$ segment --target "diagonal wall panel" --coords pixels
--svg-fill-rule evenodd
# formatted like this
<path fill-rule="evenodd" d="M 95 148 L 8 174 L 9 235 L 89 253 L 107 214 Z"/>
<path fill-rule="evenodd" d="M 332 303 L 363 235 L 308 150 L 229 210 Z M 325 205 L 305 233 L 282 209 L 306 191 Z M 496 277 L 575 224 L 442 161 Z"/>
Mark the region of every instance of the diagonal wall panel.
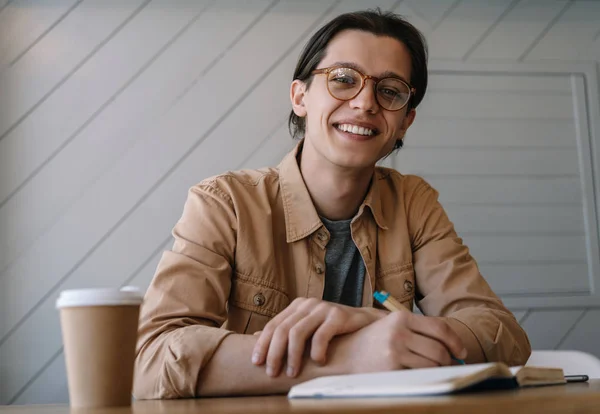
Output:
<path fill-rule="evenodd" d="M 600 309 L 596 308 L 585 310 L 585 312 L 581 318 L 576 321 L 576 324 L 572 325 L 570 330 L 565 335 L 557 346 L 557 349 L 572 349 L 579 350 L 590 353 L 599 357 L 600 335 L 600 330 L 598 326 L 598 322 L 600 319 Z"/>
<path fill-rule="evenodd" d="M 87 184 L 94 181 L 122 152 L 131 143 L 132 135 L 126 132 L 127 126 L 138 125 L 142 118 L 160 109 L 159 105 L 149 107 L 132 103 L 141 101 L 146 94 L 150 103 L 154 94 L 145 91 L 155 89 L 159 79 L 154 70 L 146 74 L 146 69 L 158 59 L 169 45 L 181 35 L 210 2 L 186 0 L 177 11 L 162 19 L 162 24 L 157 28 L 155 22 L 163 14 L 166 2 L 158 0 L 151 3 L 134 18 L 110 43 L 73 74 L 68 82 L 41 105 L 22 123 L 0 142 L 0 200 L 0 232 L 3 236 L 0 242 L 0 272 L 10 263 L 79 196 Z M 36 203 L 45 205 L 43 212 L 34 212 Z M 152 69 L 161 70 L 161 65 L 152 65 Z M 52 186 L 56 182 L 62 182 L 61 187 Z M 136 80 L 135 87 L 129 88 Z"/>
<path fill-rule="evenodd" d="M 288 152 L 292 150 L 298 141 L 293 140 L 289 135 L 287 120 L 287 116 L 278 127 L 274 128 L 264 139 L 247 157 L 241 164 L 245 168 L 263 168 L 269 166 L 274 166 L 278 164 Z"/>
<path fill-rule="evenodd" d="M 505 17 L 493 30 L 489 35 L 473 52 L 470 56 L 471 60 L 483 59 L 498 60 L 517 60 L 565 6 L 569 0 L 523 0 L 512 10 Z"/>
<path fill-rule="evenodd" d="M 121 95 L 108 107 L 100 117 L 81 134 L 74 146 L 65 150 L 53 165 L 72 168 L 74 163 L 83 162 L 87 167 L 85 172 L 77 176 L 67 175 L 62 182 L 71 184 L 64 188 L 63 198 L 73 197 L 85 189 L 85 186 L 98 172 L 89 177 L 93 162 L 99 163 L 101 152 L 90 150 L 95 146 L 111 152 L 101 160 L 105 169 L 112 164 L 130 144 L 132 140 L 142 137 L 145 132 L 145 123 L 164 112 L 201 72 L 211 65 L 229 45 L 261 12 L 269 2 L 265 1 L 254 1 L 246 5 L 246 13 L 243 5 L 239 4 L 235 14 L 231 14 L 228 9 L 209 11 L 202 17 L 158 59 L 153 62 L 151 67 L 145 72 Z M 228 20 L 232 25 L 232 30 L 205 48 L 198 48 L 189 53 L 197 42 L 197 38 L 214 37 L 221 28 L 215 20 L 219 18 Z M 19 240 L 26 240 L 25 234 L 15 237 L 2 239 L 11 245 L 19 244 Z M 42 175 L 48 183 L 55 182 L 59 178 L 43 170 Z M 194 14 L 180 13 L 179 16 L 190 20 Z M 57 191 L 48 194 L 49 202 L 57 196 Z M 29 238 L 36 238 L 40 233 L 31 232 Z M 72 180 L 78 180 L 83 183 L 76 187 Z M 136 104 L 142 100 L 148 105 L 144 107 Z M 9 215 L 9 222 L 19 216 Z M 36 219 L 40 221 L 44 216 L 36 215 Z M 175 35 L 176 28 L 170 34 Z M 133 35 L 138 36 L 135 29 Z M 33 195 L 39 191 L 32 191 Z M 64 172 L 69 174 L 70 169 Z"/>
<path fill-rule="evenodd" d="M 440 25 L 445 18 L 458 4 L 462 0 L 405 0 L 396 11 L 399 13 L 404 14 L 404 6 L 406 6 L 412 10 L 414 18 L 418 18 L 427 23 L 427 29 L 423 27 L 418 28 L 426 33 L 426 34 Z M 411 23 L 415 24 L 409 16 L 406 16 Z"/>
<path fill-rule="evenodd" d="M 528 333 L 533 349 L 553 349 L 558 346 L 561 340 L 578 320 L 584 312 L 582 309 L 574 310 L 566 310 L 537 310 L 530 313 L 522 324 L 522 326 Z"/>
<path fill-rule="evenodd" d="M 518 322 L 522 324 L 522 323 L 526 318 L 528 314 L 528 311 L 526 310 L 512 310 L 511 308 L 511 311 L 515 317 Z"/>
<path fill-rule="evenodd" d="M 124 2 L 117 0 L 88 0 L 75 9 L 59 26 L 38 43 L 15 65 L 2 73 L 0 77 L 0 107 L 4 109 L 0 113 L 0 141 L 32 111 L 66 81 L 74 71 L 88 59 L 125 25 L 129 19 L 139 12 L 145 3 L 140 0 Z M 75 37 L 72 33 L 79 33 Z M 67 41 L 68 47 L 64 47 Z"/>
<path fill-rule="evenodd" d="M 57 0 L 40 4 L 37 0 L 23 0 L 8 7 L 0 13 L 0 75 L 8 66 L 13 64 L 32 47 L 56 25 L 75 7 L 79 4 L 81 0 Z"/>
<path fill-rule="evenodd" d="M 486 32 L 490 24 L 493 24 L 496 20 L 510 5 L 510 0 L 499 0 L 492 2 L 483 2 L 476 0 L 462 0 L 457 7 L 453 9 L 436 30 L 431 33 L 428 38 L 431 55 L 439 59 L 461 59 L 470 49 L 476 40 Z"/>
<path fill-rule="evenodd" d="M 63 404 L 69 399 L 64 354 L 61 349 L 57 356 L 43 372 L 40 376 L 32 379 L 32 383 L 13 399 L 10 403 L 15 405 L 30 404 Z"/>
<path fill-rule="evenodd" d="M 0 0 L 0 15 L 2 12 L 7 6 L 11 0 Z"/>
<path fill-rule="evenodd" d="M 589 59 L 589 52 L 594 42 L 594 37 L 598 31 L 600 19 L 600 3 L 592 0 L 578 0 L 573 3 L 524 58 L 525 61 L 530 61 L 546 59 L 563 60 L 567 61 L 575 59 L 585 60 Z"/>

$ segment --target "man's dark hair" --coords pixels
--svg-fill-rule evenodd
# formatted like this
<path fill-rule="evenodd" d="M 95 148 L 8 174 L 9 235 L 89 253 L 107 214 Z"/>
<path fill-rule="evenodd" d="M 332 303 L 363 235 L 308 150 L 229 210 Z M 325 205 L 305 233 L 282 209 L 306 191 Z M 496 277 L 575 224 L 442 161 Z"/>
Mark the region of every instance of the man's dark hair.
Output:
<path fill-rule="evenodd" d="M 296 66 L 293 79 L 301 80 L 309 87 L 312 80 L 312 72 L 322 60 L 326 53 L 326 48 L 333 37 L 344 30 L 360 30 L 380 36 L 385 36 L 395 38 L 404 44 L 408 50 L 411 57 L 411 73 L 410 84 L 417 90 L 408 104 L 408 109 L 416 108 L 423 98 L 426 90 L 428 77 L 427 70 L 427 49 L 426 42 L 420 31 L 402 17 L 392 12 L 387 11 L 383 12 L 379 9 L 345 13 L 335 18 L 318 30 L 310 39 L 301 53 Z M 292 110 L 288 120 L 288 128 L 293 138 L 302 138 L 305 133 L 305 119 L 298 116 Z M 394 150 L 402 147 L 402 140 L 397 140 Z"/>

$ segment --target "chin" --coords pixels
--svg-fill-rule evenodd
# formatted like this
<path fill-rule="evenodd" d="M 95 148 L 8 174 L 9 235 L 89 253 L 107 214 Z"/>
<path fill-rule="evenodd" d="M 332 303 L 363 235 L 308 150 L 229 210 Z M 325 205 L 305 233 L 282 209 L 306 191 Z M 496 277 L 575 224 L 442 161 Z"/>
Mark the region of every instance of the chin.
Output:
<path fill-rule="evenodd" d="M 378 162 L 381 157 L 379 155 L 381 151 L 372 151 L 373 147 L 369 149 L 364 147 L 362 148 L 344 146 L 341 148 L 334 148 L 333 151 L 332 158 L 337 165 L 348 167 L 361 168 L 372 167 Z"/>
<path fill-rule="evenodd" d="M 344 156 L 341 154 L 337 154 L 339 155 L 333 157 L 332 162 L 337 165 L 341 167 L 350 168 L 363 168 L 372 167 L 376 164 L 377 160 L 372 157 L 357 156 L 354 154 Z"/>

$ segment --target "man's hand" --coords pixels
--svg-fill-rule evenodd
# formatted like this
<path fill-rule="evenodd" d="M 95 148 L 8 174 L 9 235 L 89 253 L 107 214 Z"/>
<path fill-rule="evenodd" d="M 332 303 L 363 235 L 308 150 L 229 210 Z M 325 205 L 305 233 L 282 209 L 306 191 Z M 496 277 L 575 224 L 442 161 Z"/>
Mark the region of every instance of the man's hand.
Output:
<path fill-rule="evenodd" d="M 269 321 L 260 334 L 253 351 L 252 362 L 256 365 L 266 364 L 267 374 L 273 377 L 278 376 L 283 365 L 287 362 L 286 372 L 289 377 L 296 377 L 300 371 L 307 341 L 311 338 L 310 349 L 311 359 L 318 363 L 325 363 L 328 346 L 334 336 L 355 332 L 385 316 L 387 312 L 371 308 L 356 308 L 332 303 L 313 298 L 296 298 L 286 309 Z"/>
<path fill-rule="evenodd" d="M 332 350 L 331 363 L 346 367 L 345 372 L 356 373 L 383 371 L 410 368 L 421 368 L 452 365 L 452 356 L 463 359 L 467 357 L 467 352 L 460 338 L 444 320 L 440 318 L 418 315 L 407 312 L 393 312 L 385 317 L 369 325 L 354 333 L 344 336 L 337 342 Z"/>

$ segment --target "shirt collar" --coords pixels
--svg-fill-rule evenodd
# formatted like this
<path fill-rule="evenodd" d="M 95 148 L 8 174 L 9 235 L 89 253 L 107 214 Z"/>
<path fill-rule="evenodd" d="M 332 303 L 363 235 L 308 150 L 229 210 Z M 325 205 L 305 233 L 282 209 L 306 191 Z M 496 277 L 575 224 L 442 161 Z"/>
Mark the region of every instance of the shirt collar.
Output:
<path fill-rule="evenodd" d="M 388 229 L 386 221 L 382 210 L 381 193 L 381 186 L 380 181 L 386 179 L 389 174 L 388 170 L 376 167 L 374 172 L 372 181 L 368 192 L 359 210 L 358 216 L 363 213 L 364 206 L 368 206 L 370 209 L 375 221 L 379 228 L 386 230 Z"/>
<path fill-rule="evenodd" d="M 303 140 L 301 140 L 291 152 L 286 155 L 279 165 L 280 184 L 286 225 L 286 239 L 288 243 L 297 241 L 308 236 L 318 229 L 323 225 L 314 206 L 302 176 L 298 162 L 298 154 L 302 152 Z M 381 229 L 388 229 L 382 212 L 380 194 L 380 180 L 385 178 L 389 173 L 376 168 L 369 190 L 355 217 L 362 215 L 365 206 L 369 207 L 376 223 Z"/>

